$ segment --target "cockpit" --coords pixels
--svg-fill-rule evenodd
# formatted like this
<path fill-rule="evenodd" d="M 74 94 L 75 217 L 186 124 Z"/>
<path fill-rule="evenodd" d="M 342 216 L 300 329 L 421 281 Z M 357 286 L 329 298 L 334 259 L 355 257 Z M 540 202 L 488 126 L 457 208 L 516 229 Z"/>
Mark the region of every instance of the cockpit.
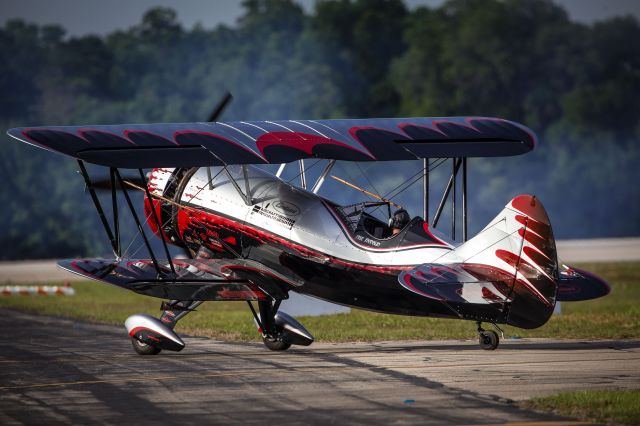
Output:
<path fill-rule="evenodd" d="M 359 241 L 373 241 L 373 246 L 380 247 L 403 246 L 419 244 L 429 244 L 446 245 L 450 244 L 447 238 L 438 234 L 436 236 L 425 221 L 420 217 L 411 218 L 407 211 L 401 208 L 393 212 L 389 202 L 362 202 L 345 206 L 333 204 L 332 206 L 347 230 Z"/>
<path fill-rule="evenodd" d="M 339 213 L 348 230 L 354 233 L 363 231 L 377 239 L 383 239 L 390 238 L 394 236 L 391 226 L 390 225 L 374 215 L 382 207 L 391 217 L 391 208 L 388 202 L 361 202 L 359 203 L 343 206 L 333 205 L 335 211 Z"/>

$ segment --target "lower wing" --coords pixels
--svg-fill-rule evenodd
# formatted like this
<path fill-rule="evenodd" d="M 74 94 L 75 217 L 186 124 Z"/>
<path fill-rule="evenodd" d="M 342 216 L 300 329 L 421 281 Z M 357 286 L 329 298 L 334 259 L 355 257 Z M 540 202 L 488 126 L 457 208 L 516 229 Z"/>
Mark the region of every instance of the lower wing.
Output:
<path fill-rule="evenodd" d="M 159 273 L 151 259 L 125 259 L 119 260 L 97 259 L 71 259 L 58 262 L 60 268 L 87 278 L 107 283 L 144 295 L 166 299 L 201 301 L 251 301 L 288 298 L 287 292 L 300 284 L 292 282 L 276 272 L 257 262 L 232 259 L 177 259 L 173 259 L 174 272 L 168 262 L 158 262 Z"/>

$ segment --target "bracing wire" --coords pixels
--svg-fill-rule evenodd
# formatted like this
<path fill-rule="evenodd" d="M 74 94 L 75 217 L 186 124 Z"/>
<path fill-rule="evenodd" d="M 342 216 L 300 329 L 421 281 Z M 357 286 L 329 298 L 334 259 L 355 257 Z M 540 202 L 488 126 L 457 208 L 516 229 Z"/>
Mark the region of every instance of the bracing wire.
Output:
<path fill-rule="evenodd" d="M 360 171 L 360 172 L 365 178 L 374 191 L 374 193 L 378 194 L 380 193 L 377 189 L 373 183 L 369 178 L 367 174 L 365 174 L 360 165 L 357 161 L 356 163 L 356 165 Z"/>
<path fill-rule="evenodd" d="M 421 169 L 406 180 L 398 185 L 383 196 L 383 198 L 391 200 L 399 195 L 408 189 L 420 180 L 422 177 L 423 170 Z M 429 164 L 428 173 L 434 170 L 437 168 L 447 160 L 446 158 L 438 158 Z M 371 211 L 371 214 L 381 207 L 382 206 L 378 206 Z M 403 189 L 402 187 L 406 185 Z"/>

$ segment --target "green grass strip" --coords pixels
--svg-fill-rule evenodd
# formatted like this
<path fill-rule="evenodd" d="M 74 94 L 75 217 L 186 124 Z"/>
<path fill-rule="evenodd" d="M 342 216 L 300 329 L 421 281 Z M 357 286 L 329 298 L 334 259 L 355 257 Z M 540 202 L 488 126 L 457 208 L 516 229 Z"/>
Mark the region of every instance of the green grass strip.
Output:
<path fill-rule="evenodd" d="M 535 398 L 526 402 L 525 406 L 536 410 L 547 411 L 588 421 L 611 424 L 635 425 L 640 424 L 640 389 L 631 391 L 588 391 L 568 392 L 550 396 Z"/>
<path fill-rule="evenodd" d="M 562 314 L 553 316 L 544 326 L 534 330 L 526 330 L 510 327 L 505 327 L 505 337 L 544 337 L 555 338 L 604 339 L 638 338 L 640 334 L 640 262 L 585 264 L 579 266 L 602 276 L 612 285 L 612 294 L 592 301 L 562 303 Z M 351 313 L 298 318 L 318 341 L 333 342 L 399 340 L 477 339 L 475 323 L 466 321 L 392 315 L 373 313 L 354 309 Z M 0 296 L 0 307 L 17 309 L 23 311 L 121 325 L 128 316 L 134 313 L 148 313 L 155 316 L 159 315 L 160 299 L 147 297 L 97 282 L 79 282 L 73 284 L 77 294 L 73 297 L 51 296 Z M 213 302 L 203 304 L 198 311 L 187 316 L 177 327 L 178 333 L 233 340 L 258 340 L 258 336 L 250 313 L 245 302 Z"/>

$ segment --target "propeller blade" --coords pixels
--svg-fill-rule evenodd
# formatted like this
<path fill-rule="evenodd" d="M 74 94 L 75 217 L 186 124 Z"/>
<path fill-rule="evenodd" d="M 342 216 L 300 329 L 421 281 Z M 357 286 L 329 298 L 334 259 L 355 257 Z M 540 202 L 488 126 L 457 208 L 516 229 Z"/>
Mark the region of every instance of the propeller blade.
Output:
<path fill-rule="evenodd" d="M 210 122 L 215 122 L 222 113 L 228 104 L 233 98 L 233 97 L 230 92 L 227 92 L 225 96 L 224 96 L 210 115 L 207 121 Z"/>

